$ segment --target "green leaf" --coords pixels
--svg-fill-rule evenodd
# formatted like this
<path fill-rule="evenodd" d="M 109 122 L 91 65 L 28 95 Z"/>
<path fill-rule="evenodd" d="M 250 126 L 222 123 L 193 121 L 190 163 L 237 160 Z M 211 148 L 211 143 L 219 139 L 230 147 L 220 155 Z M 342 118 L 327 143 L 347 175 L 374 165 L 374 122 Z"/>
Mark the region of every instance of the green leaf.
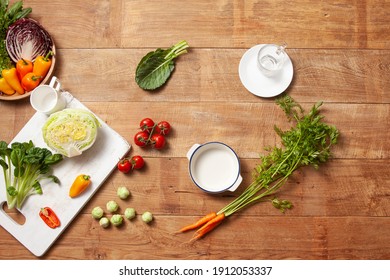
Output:
<path fill-rule="evenodd" d="M 0 148 L 3 148 L 8 146 L 8 145 L 5 141 L 1 140 L 0 143 Z"/>
<path fill-rule="evenodd" d="M 152 52 L 150 52 L 143 57 L 139 63 L 136 69 L 135 81 L 142 89 L 149 90 L 154 90 L 164 85 L 171 75 L 175 67 L 174 63 L 174 59 L 180 55 L 187 52 L 186 49 L 189 47 L 186 41 L 182 41 L 168 49 L 164 50 L 159 48 Z"/>
<path fill-rule="evenodd" d="M 32 188 L 34 191 L 33 193 L 41 195 L 42 193 L 43 195 L 43 192 L 40 184 L 37 180 L 33 185 Z"/>
<path fill-rule="evenodd" d="M 12 149 L 10 148 L 8 148 L 8 144 L 6 142 L 2 141 L 0 141 L 0 157 L 5 160 L 7 158 L 5 157 L 10 157 L 10 156 Z"/>
<path fill-rule="evenodd" d="M 2 159 L 0 159 L 0 164 L 4 170 L 7 170 L 8 168 L 8 164 Z"/>
<path fill-rule="evenodd" d="M 42 174 L 46 174 L 51 171 L 51 169 L 49 165 L 44 165 L 46 164 L 42 165 L 39 167 L 39 173 Z"/>
<path fill-rule="evenodd" d="M 9 8 L 7 12 L 6 11 L 6 16 L 9 15 L 11 15 L 11 17 L 16 13 L 22 9 L 23 3 L 21 0 L 14 2 Z"/>
<path fill-rule="evenodd" d="M 18 191 L 14 188 L 16 187 L 11 186 L 7 188 L 7 192 L 9 196 L 14 197 L 18 194 Z"/>
<path fill-rule="evenodd" d="M 52 179 L 53 182 L 57 184 L 60 184 L 60 182 L 59 178 L 53 175 L 48 176 L 49 179 Z"/>
<path fill-rule="evenodd" d="M 24 9 L 23 9 L 18 12 L 13 16 L 12 20 L 15 21 L 19 20 L 19 19 L 27 17 L 27 15 L 28 15 L 32 12 L 32 8 L 26 8 Z"/>
<path fill-rule="evenodd" d="M 14 176 L 17 177 L 23 177 L 25 173 L 25 168 L 22 166 L 18 167 L 15 167 L 14 170 Z"/>
<path fill-rule="evenodd" d="M 16 148 L 14 149 L 13 149 L 10 155 L 10 157 L 12 164 L 16 167 L 20 165 L 23 160 L 24 156 L 24 151 L 21 149 Z"/>
<path fill-rule="evenodd" d="M 174 68 L 174 64 L 172 60 L 166 60 L 162 57 L 156 56 L 151 56 L 148 60 L 142 67 L 138 69 L 136 79 L 137 84 L 142 88 L 148 90 L 153 90 L 163 85 L 167 81 L 171 74 Z"/>
<path fill-rule="evenodd" d="M 35 147 L 28 150 L 24 160 L 25 160 L 26 163 L 31 164 L 38 164 L 44 160 L 44 153 L 41 148 Z"/>
<path fill-rule="evenodd" d="M 52 154 L 46 157 L 45 158 L 44 163 L 47 165 L 51 165 L 55 164 L 59 162 L 63 159 L 63 156 L 60 154 Z"/>

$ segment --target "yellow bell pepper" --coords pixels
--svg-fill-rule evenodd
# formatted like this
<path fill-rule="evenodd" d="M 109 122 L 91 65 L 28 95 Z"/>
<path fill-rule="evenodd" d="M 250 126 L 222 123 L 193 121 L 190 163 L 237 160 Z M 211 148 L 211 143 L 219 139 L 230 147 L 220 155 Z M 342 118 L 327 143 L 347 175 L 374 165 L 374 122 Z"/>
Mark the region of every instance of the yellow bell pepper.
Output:
<path fill-rule="evenodd" d="M 46 76 L 51 66 L 52 62 L 51 58 L 49 57 L 53 55 L 53 52 L 51 51 L 45 56 L 38 56 L 35 60 L 33 68 L 34 75 L 35 74 L 39 76 L 42 76 L 42 79 Z"/>
<path fill-rule="evenodd" d="M 0 91 L 7 95 L 13 95 L 15 92 L 15 90 L 8 84 L 6 80 L 2 77 L 1 79 L 0 77 Z"/>
<path fill-rule="evenodd" d="M 87 189 L 91 182 L 90 177 L 89 175 L 81 174 L 82 175 L 78 175 L 74 181 L 70 189 L 69 194 L 70 197 L 73 198 L 79 195 Z"/>
<path fill-rule="evenodd" d="M 8 69 L 3 69 L 2 71 L 2 75 L 10 86 L 18 93 L 20 94 L 24 94 L 25 92 L 25 91 L 21 85 L 21 83 L 17 75 L 17 71 L 15 67 Z"/>

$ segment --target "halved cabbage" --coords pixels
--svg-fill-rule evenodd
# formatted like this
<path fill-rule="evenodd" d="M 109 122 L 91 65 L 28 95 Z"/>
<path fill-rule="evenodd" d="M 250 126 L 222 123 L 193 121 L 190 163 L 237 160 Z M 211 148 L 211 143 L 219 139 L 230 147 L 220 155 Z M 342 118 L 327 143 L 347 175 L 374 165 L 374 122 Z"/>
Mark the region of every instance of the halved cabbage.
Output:
<path fill-rule="evenodd" d="M 42 129 L 43 134 L 43 138 L 48 147 L 65 156 L 70 157 L 81 155 L 83 151 L 84 151 L 91 147 L 95 142 L 100 124 L 96 117 L 90 112 L 84 109 L 68 108 L 50 115 Z"/>

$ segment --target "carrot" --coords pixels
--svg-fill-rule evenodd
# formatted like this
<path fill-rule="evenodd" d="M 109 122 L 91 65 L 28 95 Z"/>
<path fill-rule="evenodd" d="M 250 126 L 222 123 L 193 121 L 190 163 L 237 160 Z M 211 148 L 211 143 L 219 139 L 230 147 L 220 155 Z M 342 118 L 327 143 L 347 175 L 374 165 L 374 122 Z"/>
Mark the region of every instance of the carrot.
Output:
<path fill-rule="evenodd" d="M 225 216 L 225 214 L 224 213 L 220 213 L 197 230 L 194 236 L 190 241 L 192 241 L 197 240 L 201 238 L 206 234 L 215 228 L 224 220 Z"/>
<path fill-rule="evenodd" d="M 196 231 L 199 233 L 203 231 L 207 228 L 213 225 L 213 224 L 221 222 L 225 218 L 225 214 L 223 212 L 219 214 L 215 216 L 215 217 L 210 220 L 200 228 Z"/>
<path fill-rule="evenodd" d="M 198 220 L 194 223 L 184 227 L 178 231 L 182 233 L 190 230 L 195 229 L 205 224 L 217 216 L 218 215 L 214 212 L 212 212 L 210 213 Z"/>

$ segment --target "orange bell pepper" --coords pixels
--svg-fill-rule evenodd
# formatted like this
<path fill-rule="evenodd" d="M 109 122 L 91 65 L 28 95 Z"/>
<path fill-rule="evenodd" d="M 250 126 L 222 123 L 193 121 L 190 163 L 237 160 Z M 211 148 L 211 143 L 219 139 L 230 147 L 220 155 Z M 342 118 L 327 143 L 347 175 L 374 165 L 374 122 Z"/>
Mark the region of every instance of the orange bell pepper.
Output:
<path fill-rule="evenodd" d="M 32 72 L 28 73 L 23 77 L 21 84 L 23 88 L 27 91 L 31 91 L 37 87 L 40 83 L 42 76 L 38 76 Z"/>
<path fill-rule="evenodd" d="M 53 55 L 53 52 L 51 51 L 45 56 L 39 56 L 35 59 L 33 69 L 33 71 L 36 75 L 41 76 L 44 78 L 48 72 L 51 66 L 52 62 L 52 61 L 49 57 Z"/>
<path fill-rule="evenodd" d="M 60 221 L 59 219 L 53 210 L 49 207 L 45 207 L 40 209 L 39 215 L 46 224 L 51 228 L 55 228 L 60 226 Z"/>
<path fill-rule="evenodd" d="M 16 68 L 19 80 L 22 81 L 23 77 L 28 73 L 33 72 L 33 64 L 31 61 L 27 60 L 26 60 L 22 58 L 16 64 Z"/>
<path fill-rule="evenodd" d="M 90 184 L 91 182 L 90 177 L 89 175 L 81 174 L 82 175 L 78 175 L 74 181 L 70 189 L 69 194 L 70 197 L 73 198 L 79 195 L 85 191 Z"/>
<path fill-rule="evenodd" d="M 2 75 L 3 77 L 7 82 L 16 92 L 20 94 L 24 94 L 25 92 L 25 91 L 21 85 L 21 84 L 17 75 L 17 72 L 15 67 L 8 69 L 3 69 L 2 71 Z"/>

